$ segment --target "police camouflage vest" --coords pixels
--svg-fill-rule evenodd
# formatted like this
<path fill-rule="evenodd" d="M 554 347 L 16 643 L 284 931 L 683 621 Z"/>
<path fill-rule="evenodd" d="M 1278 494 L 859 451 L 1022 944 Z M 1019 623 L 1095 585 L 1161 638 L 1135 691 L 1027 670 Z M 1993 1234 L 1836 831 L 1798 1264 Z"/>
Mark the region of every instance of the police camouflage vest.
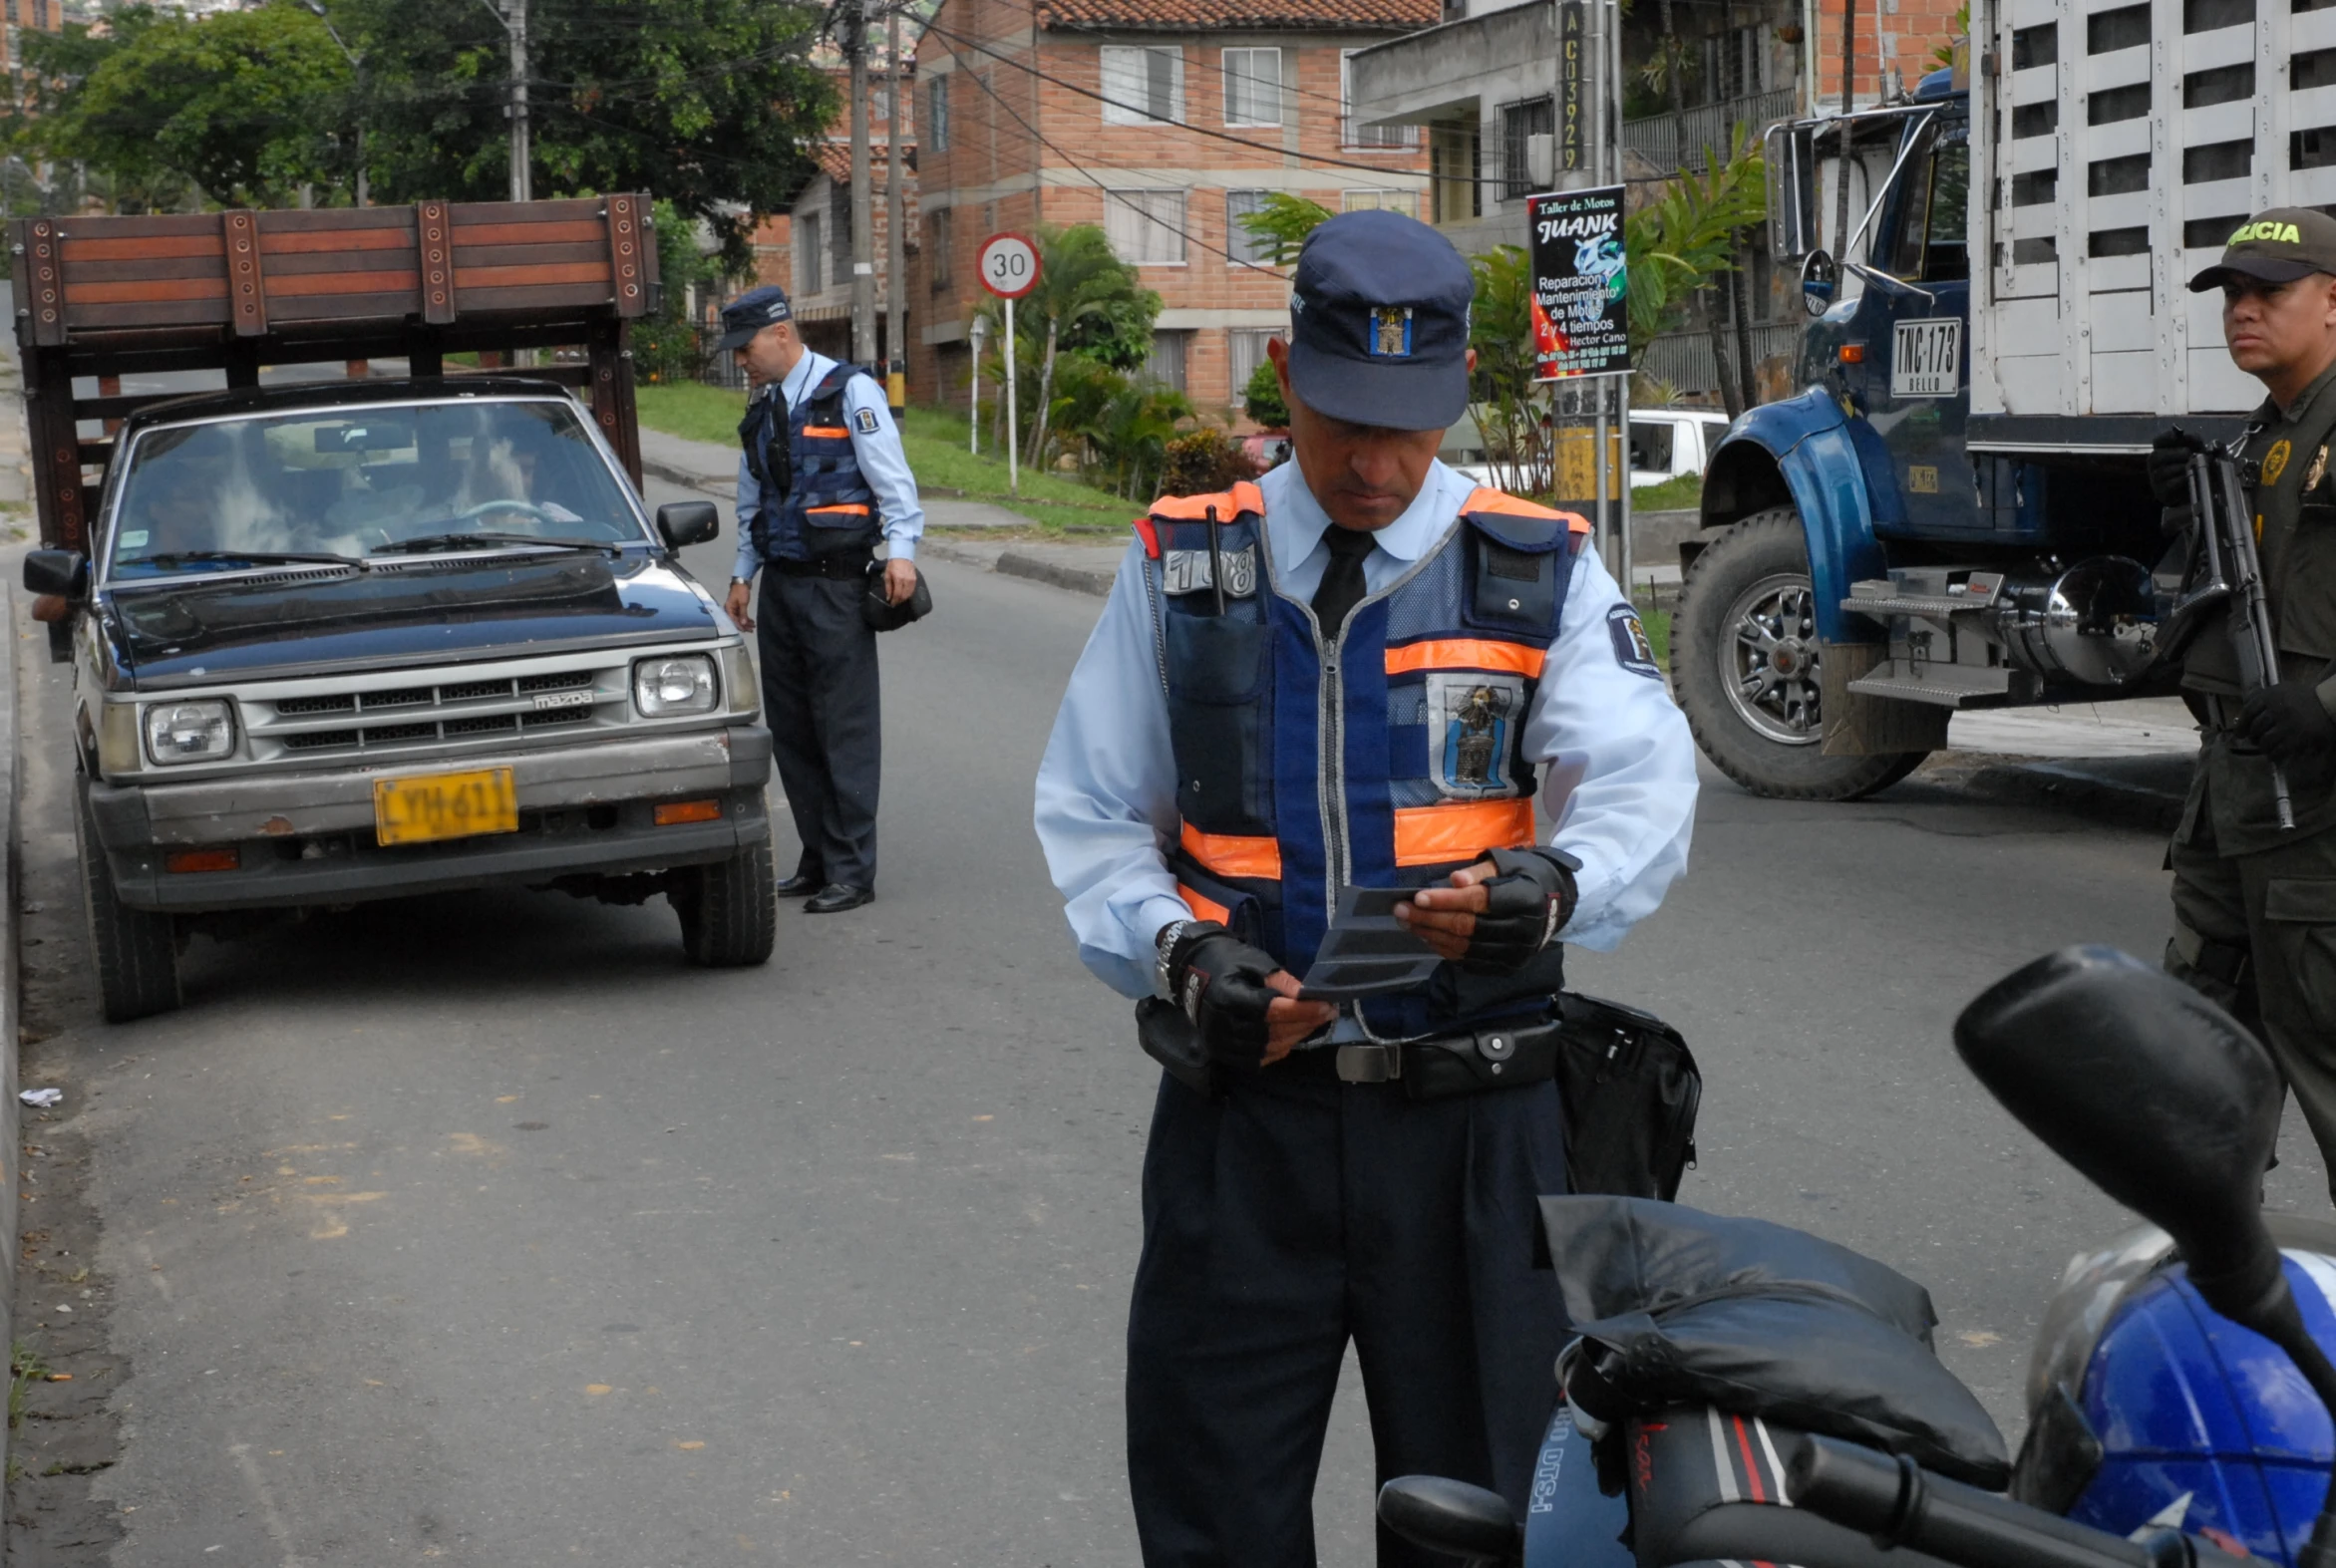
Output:
<path fill-rule="evenodd" d="M 1496 849 L 1532 844 L 1535 772 L 1522 751 L 1522 735 L 1588 522 L 1479 487 L 1446 537 L 1389 589 L 1363 599 L 1327 647 L 1309 605 L 1278 591 L 1264 544 L 1263 495 L 1250 483 L 1215 495 L 1162 498 L 1139 524 L 1168 700 L 1182 830 L 1168 858 L 1186 904 L 1275 956 L 1302 979 L 1342 886 L 1429 886 Z M 1561 984 L 1562 956 L 1554 946 L 1515 977 L 1472 977 L 1447 963 L 1423 992 L 1370 999 L 1363 1010 L 1375 1031 L 1414 1033 L 1535 1007 Z M 1226 581 L 1221 615 L 1213 580 L 1218 564 Z"/>
<path fill-rule="evenodd" d="M 740 428 L 742 445 L 761 490 L 759 507 L 748 525 L 755 548 L 762 559 L 803 559 L 873 547 L 879 535 L 873 493 L 857 464 L 843 398 L 850 377 L 867 374 L 857 366 L 838 364 L 822 377 L 788 415 L 789 467 L 782 474 L 768 461 L 785 395 L 777 391 L 752 399 Z"/>

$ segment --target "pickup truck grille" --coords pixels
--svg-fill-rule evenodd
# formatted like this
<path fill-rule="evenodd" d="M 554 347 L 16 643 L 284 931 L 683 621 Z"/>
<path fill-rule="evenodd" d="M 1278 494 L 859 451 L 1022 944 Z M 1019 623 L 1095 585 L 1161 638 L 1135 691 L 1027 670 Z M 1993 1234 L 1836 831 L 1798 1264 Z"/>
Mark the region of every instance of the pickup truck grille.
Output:
<path fill-rule="evenodd" d="M 399 753 L 470 743 L 506 742 L 545 731 L 622 724 L 627 717 L 629 664 L 424 684 L 406 684 L 243 701 L 255 759 Z"/>

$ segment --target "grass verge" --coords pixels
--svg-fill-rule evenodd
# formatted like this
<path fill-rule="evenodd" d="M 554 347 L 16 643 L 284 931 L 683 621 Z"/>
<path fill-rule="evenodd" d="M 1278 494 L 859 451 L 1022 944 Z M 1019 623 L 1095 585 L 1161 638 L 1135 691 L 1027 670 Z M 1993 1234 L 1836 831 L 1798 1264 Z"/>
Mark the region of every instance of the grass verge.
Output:
<path fill-rule="evenodd" d="M 1105 530 L 1099 537 L 1118 537 L 1142 506 L 1120 499 L 1075 479 L 1023 470 L 1018 495 L 1009 493 L 1007 465 L 1001 457 L 969 453 L 967 422 L 961 414 L 911 407 L 902 422 L 903 447 L 920 486 L 935 493 L 950 491 L 1001 506 L 1031 519 L 1040 532 Z M 636 394 L 638 417 L 644 427 L 687 439 L 734 447 L 744 404 L 743 394 L 693 383 L 641 385 Z"/>

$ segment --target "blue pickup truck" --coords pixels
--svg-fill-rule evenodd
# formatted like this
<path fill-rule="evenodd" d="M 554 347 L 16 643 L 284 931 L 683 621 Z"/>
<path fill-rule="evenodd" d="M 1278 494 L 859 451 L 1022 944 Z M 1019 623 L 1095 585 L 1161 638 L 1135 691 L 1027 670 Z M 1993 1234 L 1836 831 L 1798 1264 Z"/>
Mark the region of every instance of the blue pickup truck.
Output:
<path fill-rule="evenodd" d="M 2192 4 L 2198 27 L 2153 44 L 2148 4 L 2082 14 L 2066 0 L 2031 0 L 1979 19 L 1977 71 L 1937 71 L 1902 104 L 1778 127 L 1768 137 L 1775 249 L 1800 258 L 1810 311 L 1796 397 L 1747 412 L 1715 452 L 1704 482 L 1702 531 L 1683 546 L 1684 584 L 1671 635 L 1674 685 L 1705 754 L 1748 790 L 1786 798 L 1852 799 L 1890 784 L 1943 745 L 1955 711 L 2172 694 L 2172 673 L 2158 661 L 2158 632 L 2183 563 L 2142 475 L 2150 441 L 2171 423 L 2216 438 L 2234 433 L 2261 393 L 2223 353 L 2216 295 L 2190 296 L 2184 283 L 2249 211 L 2279 201 L 2336 199 L 2336 169 L 2288 170 L 2285 150 L 2199 144 L 2289 94 L 2285 70 L 2254 77 L 2258 43 L 2275 59 L 2317 41 L 2324 14 Z M 1837 259 L 1813 242 L 1848 179 L 1851 240 Z"/>

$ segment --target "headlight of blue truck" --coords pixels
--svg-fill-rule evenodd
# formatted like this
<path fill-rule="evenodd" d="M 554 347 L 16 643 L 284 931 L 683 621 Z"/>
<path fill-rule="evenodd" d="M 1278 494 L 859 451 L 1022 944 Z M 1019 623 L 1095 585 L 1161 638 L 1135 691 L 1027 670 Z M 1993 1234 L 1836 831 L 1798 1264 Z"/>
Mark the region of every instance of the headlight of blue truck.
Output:
<path fill-rule="evenodd" d="M 235 747 L 235 728 L 231 707 L 225 700 L 195 700 L 153 704 L 145 710 L 144 727 L 148 756 L 157 766 L 222 759 L 231 755 Z"/>
<path fill-rule="evenodd" d="M 718 686 L 712 660 L 704 655 L 658 656 L 637 661 L 633 668 L 633 687 L 635 706 L 645 719 L 713 711 L 718 697 Z"/>

